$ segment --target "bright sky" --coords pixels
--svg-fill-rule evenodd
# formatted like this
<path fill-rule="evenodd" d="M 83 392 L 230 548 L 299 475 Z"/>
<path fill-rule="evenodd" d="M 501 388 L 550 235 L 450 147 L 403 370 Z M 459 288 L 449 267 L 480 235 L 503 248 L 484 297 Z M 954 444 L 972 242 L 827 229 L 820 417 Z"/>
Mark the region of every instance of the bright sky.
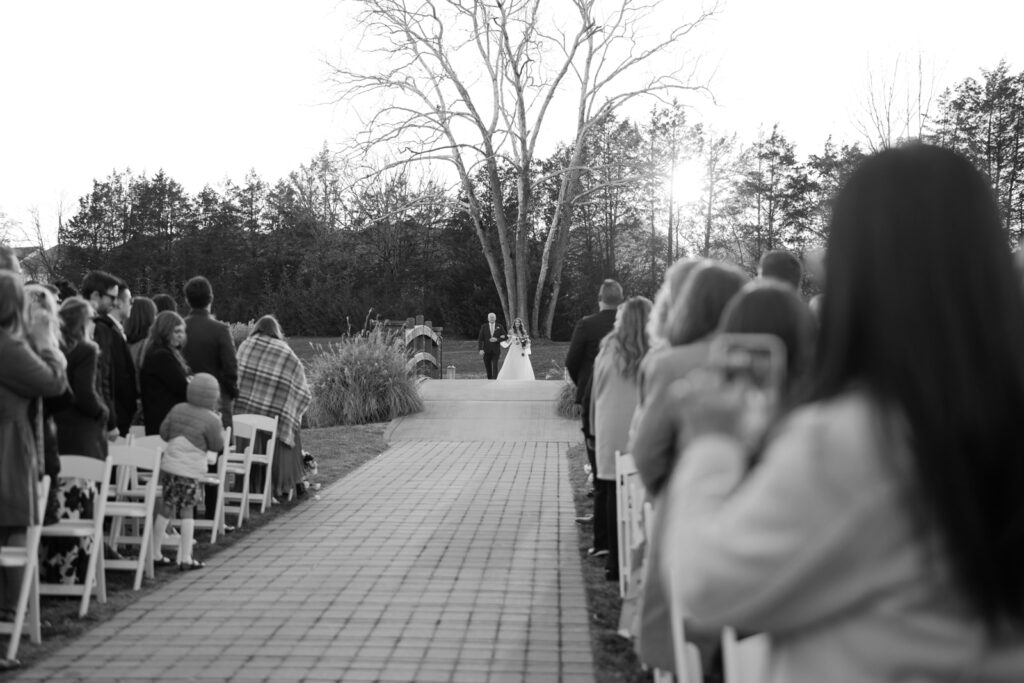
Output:
<path fill-rule="evenodd" d="M 63 201 L 70 215 L 95 178 L 104 178 L 114 169 L 152 174 L 161 168 L 192 192 L 228 178 L 239 182 L 251 167 L 271 184 L 314 156 L 325 142 L 339 143 L 350 129 L 344 108 L 324 104 L 330 97 L 322 59 L 353 48 L 347 6 L 335 0 L 179 0 L 170 4 L 129 0 L 38 0 L 0 4 L 0 212 L 28 224 L 28 210 L 36 206 L 51 229 L 56 206 Z M 913 64 L 921 53 L 927 70 L 936 72 L 936 91 L 1007 59 L 1012 70 L 1024 70 L 1024 42 L 1018 37 L 1024 18 L 1024 3 L 1004 0 L 859 0 L 855 3 L 814 0 L 723 0 L 721 14 L 698 35 L 693 49 L 702 54 L 718 104 L 695 100 L 695 117 L 748 140 L 777 121 L 802 155 L 818 151 L 830 131 L 839 141 L 858 139 L 853 123 L 865 94 L 868 70 L 888 76 L 897 57 Z M 663 0 L 668 11 L 691 5 L 692 0 Z"/>

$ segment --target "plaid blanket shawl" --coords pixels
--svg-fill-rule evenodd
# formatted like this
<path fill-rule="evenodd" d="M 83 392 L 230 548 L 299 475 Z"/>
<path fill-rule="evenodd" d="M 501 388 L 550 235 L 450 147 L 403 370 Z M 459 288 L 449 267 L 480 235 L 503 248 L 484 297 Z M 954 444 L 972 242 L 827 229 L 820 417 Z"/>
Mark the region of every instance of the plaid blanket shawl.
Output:
<path fill-rule="evenodd" d="M 237 353 L 239 392 L 233 411 L 237 414 L 250 413 L 279 417 L 279 439 L 288 446 L 294 446 L 294 437 L 303 416 L 311 402 L 311 394 L 301 362 L 285 341 L 257 333 L 243 341 Z"/>

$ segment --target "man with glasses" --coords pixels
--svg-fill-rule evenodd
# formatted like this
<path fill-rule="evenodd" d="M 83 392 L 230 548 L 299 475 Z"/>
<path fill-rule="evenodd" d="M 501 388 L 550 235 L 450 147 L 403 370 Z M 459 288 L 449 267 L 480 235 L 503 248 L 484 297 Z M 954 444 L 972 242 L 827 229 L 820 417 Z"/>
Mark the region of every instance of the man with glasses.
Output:
<path fill-rule="evenodd" d="M 114 394 L 113 362 L 112 358 L 115 332 L 109 324 L 96 324 L 94 332 L 94 340 L 100 350 L 97 371 L 100 393 L 109 410 L 107 429 L 109 439 L 113 441 L 119 434 L 116 405 Z M 88 273 L 83 280 L 81 288 L 81 296 L 90 302 L 96 314 L 95 321 L 99 323 L 103 317 L 107 317 L 116 305 L 120 287 L 120 279 L 104 271 L 95 270 Z"/>
<path fill-rule="evenodd" d="M 97 336 L 101 327 L 109 328 L 112 392 L 114 405 L 110 406 L 111 412 L 116 413 L 114 423 L 121 437 L 127 435 L 138 405 L 138 397 L 135 367 L 127 343 L 124 327 L 130 313 L 131 301 L 131 292 L 124 281 L 118 278 L 118 295 L 107 312 L 98 314 L 95 320 L 97 324 Z"/>

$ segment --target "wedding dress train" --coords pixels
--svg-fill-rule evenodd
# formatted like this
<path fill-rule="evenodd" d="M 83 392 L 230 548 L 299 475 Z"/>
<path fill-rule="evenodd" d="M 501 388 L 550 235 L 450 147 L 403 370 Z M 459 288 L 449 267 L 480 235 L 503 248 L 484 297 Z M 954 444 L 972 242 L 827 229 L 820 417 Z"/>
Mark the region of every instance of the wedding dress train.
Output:
<path fill-rule="evenodd" d="M 520 344 L 519 340 L 513 337 L 510 341 L 504 360 L 497 377 L 498 380 L 536 380 L 530 358 L 530 350 L 529 345 L 524 347 Z"/>

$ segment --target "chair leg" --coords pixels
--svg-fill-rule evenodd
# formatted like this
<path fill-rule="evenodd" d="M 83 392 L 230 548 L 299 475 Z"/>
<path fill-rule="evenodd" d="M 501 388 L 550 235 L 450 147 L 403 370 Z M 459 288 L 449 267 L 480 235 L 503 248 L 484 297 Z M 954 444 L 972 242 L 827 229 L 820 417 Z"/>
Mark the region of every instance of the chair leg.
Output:
<path fill-rule="evenodd" d="M 152 553 L 148 551 L 151 547 L 149 539 L 152 534 L 152 522 L 146 522 L 142 528 L 143 529 L 139 547 L 139 555 L 138 564 L 136 568 L 133 590 L 140 590 L 144 572 L 151 578 L 155 578 L 155 572 L 153 568 Z"/>

